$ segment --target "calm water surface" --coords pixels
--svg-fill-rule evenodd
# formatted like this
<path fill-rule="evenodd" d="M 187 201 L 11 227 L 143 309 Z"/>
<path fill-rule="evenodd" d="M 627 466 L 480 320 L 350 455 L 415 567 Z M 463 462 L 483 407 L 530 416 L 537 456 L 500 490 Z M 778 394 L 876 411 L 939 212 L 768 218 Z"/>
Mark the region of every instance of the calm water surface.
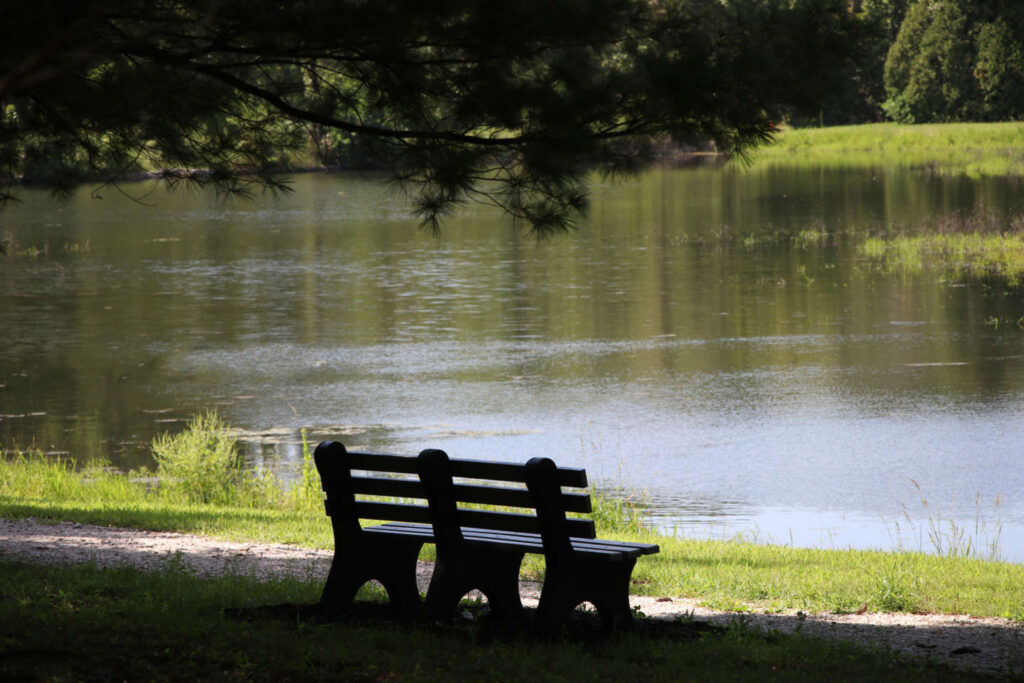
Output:
<path fill-rule="evenodd" d="M 592 219 L 577 233 L 537 244 L 493 210 L 469 206 L 436 238 L 417 229 L 402 200 L 372 177 L 297 176 L 292 195 L 228 205 L 211 196 L 153 192 L 140 204 L 107 189 L 99 200 L 84 192 L 65 206 L 29 191 L 23 203 L 0 213 L 0 235 L 12 252 L 0 261 L 0 446 L 107 459 L 124 468 L 149 463 L 148 443 L 159 431 L 178 430 L 193 413 L 213 407 L 241 430 L 252 458 L 289 474 L 299 456 L 299 429 L 308 428 L 311 438 L 338 437 L 351 447 L 410 453 L 436 446 L 458 456 L 520 461 L 539 454 L 586 467 L 600 486 L 644 496 L 657 523 L 693 536 L 743 537 L 800 545 L 936 549 L 930 531 L 947 544 L 951 519 L 982 545 L 997 539 L 1004 558 L 1024 562 L 1024 331 L 1009 323 L 1024 316 L 1024 292 L 995 281 L 958 282 L 937 271 L 886 274 L 858 257 L 857 245 L 867 232 L 913 227 L 971 210 L 1015 217 L 1024 212 L 1024 193 L 1015 181 L 942 178 L 900 169 L 741 169 L 729 166 L 657 171 L 629 184 L 596 187 Z"/>

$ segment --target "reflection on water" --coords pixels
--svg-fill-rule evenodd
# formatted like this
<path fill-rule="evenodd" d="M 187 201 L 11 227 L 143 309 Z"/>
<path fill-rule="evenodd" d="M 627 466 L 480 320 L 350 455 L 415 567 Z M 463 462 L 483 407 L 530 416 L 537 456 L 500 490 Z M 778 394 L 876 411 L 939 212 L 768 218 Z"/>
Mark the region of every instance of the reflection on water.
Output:
<path fill-rule="evenodd" d="M 796 545 L 914 547 L 930 521 L 1002 524 L 1001 545 L 1005 556 L 1024 561 L 1024 419 L 1024 331 L 985 323 L 1024 317 L 1024 295 L 994 282 L 953 282 L 937 271 L 910 276 L 879 272 L 857 256 L 858 239 L 869 232 L 919 225 L 959 210 L 1022 214 L 1020 189 L 1011 181 L 938 178 L 903 170 L 783 169 L 716 167 L 654 172 L 632 184 L 596 187 L 593 217 L 580 232 L 539 244 L 487 208 L 466 208 L 438 240 L 417 229 L 400 200 L 371 178 L 298 176 L 292 196 L 229 205 L 207 196 L 151 194 L 156 207 L 84 194 L 63 207 L 31 192 L 24 203 L 0 213 L 0 236 L 13 252 L 0 262 L 0 435 L 2 446 L 109 459 L 124 468 L 149 463 L 148 443 L 160 431 L 178 429 L 195 412 L 213 407 L 240 429 L 252 459 L 287 474 L 301 457 L 301 439 L 340 438 L 353 447 L 410 453 L 437 446 L 459 456 L 519 460 L 539 454 L 586 467 L 597 482 L 644 496 L 658 524 L 694 535 L 748 535 Z"/>

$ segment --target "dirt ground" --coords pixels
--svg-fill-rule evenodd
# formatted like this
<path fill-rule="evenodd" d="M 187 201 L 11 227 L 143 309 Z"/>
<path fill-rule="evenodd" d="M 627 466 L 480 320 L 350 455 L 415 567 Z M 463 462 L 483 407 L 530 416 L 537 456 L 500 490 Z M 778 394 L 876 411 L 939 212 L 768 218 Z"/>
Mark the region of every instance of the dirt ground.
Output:
<path fill-rule="evenodd" d="M 1024 675 L 1024 624 L 1004 619 L 952 615 L 885 613 L 845 614 L 807 614 L 796 611 L 769 614 L 726 612 L 701 607 L 696 601 L 672 596 L 656 597 L 631 596 L 631 604 L 650 619 L 690 619 L 723 625 L 738 619 L 753 627 L 784 632 L 800 631 L 809 635 L 882 645 L 910 655 L 944 661 L 963 669 Z M 43 523 L 33 519 L 11 520 L 0 518 L 0 558 L 46 563 L 94 563 L 101 567 L 124 565 L 153 570 L 164 566 L 174 556 L 201 576 L 230 572 L 265 577 L 285 575 L 323 580 L 331 563 L 331 552 L 289 546 L 231 542 L 184 534 L 133 530 L 68 523 Z M 540 585 L 523 581 L 520 588 L 525 606 L 536 606 Z M 421 589 L 425 591 L 433 565 L 421 563 L 419 574 Z"/>

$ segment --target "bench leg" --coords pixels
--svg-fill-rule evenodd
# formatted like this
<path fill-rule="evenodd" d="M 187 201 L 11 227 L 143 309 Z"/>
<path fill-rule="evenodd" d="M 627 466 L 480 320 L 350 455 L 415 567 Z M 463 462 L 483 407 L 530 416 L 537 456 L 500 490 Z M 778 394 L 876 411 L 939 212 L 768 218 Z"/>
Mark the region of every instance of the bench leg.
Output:
<path fill-rule="evenodd" d="M 417 561 L 423 541 L 369 538 L 356 545 L 347 545 L 336 550 L 320 601 L 321 607 L 333 611 L 343 611 L 351 608 L 358 589 L 371 580 L 378 580 L 387 592 L 391 603 L 398 612 L 408 615 L 418 615 L 421 609 L 420 596 L 416 580 Z"/>
<path fill-rule="evenodd" d="M 425 609 L 430 618 L 440 620 L 448 619 L 455 610 L 461 598 L 472 589 L 480 590 L 487 598 L 492 617 L 499 619 L 512 619 L 521 615 L 522 604 L 519 592 L 519 571 L 524 553 L 477 549 L 454 552 L 444 552 L 438 548 L 438 557 L 426 599 Z"/>
<path fill-rule="evenodd" d="M 591 602 L 597 610 L 605 630 L 610 631 L 629 628 L 633 621 L 633 614 L 629 604 L 629 588 L 631 576 L 636 560 L 630 558 L 620 562 L 589 561 L 574 559 L 563 563 L 547 567 L 539 605 L 537 618 L 545 629 L 555 630 L 568 618 L 576 607 L 583 602 Z"/>

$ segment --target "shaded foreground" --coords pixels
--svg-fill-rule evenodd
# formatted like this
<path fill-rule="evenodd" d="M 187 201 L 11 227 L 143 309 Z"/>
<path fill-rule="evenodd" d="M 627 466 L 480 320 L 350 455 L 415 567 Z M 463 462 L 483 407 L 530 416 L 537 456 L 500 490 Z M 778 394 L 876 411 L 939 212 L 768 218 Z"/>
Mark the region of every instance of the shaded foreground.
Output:
<path fill-rule="evenodd" d="M 97 570 L 103 575 L 114 576 L 125 566 L 213 581 L 237 579 L 251 586 L 251 595 L 222 603 L 230 615 L 260 622 L 269 619 L 290 624 L 336 622 L 318 613 L 314 605 L 330 562 L 331 552 L 289 546 L 226 542 L 204 537 L 164 532 L 160 533 L 68 523 L 46 524 L 30 520 L 0 520 L 0 555 L 9 560 L 56 565 L 73 563 Z M 1024 673 L 1024 626 L 1007 620 L 936 615 L 898 614 L 808 614 L 794 610 L 771 613 L 741 613 L 710 609 L 694 599 L 631 596 L 631 603 L 638 616 L 636 637 L 692 640 L 714 634 L 725 637 L 737 629 L 751 638 L 783 638 L 791 634 L 888 650 L 892 654 L 910 654 L 976 671 Z M 486 612 L 486 605 L 469 601 L 457 621 L 460 629 L 482 630 L 476 637 L 519 638 L 530 632 L 529 624 L 509 629 L 494 628 L 475 618 Z M 565 637 L 590 641 L 602 637 L 594 615 L 580 614 L 564 631 Z M 387 617 L 389 608 L 371 601 L 381 599 L 381 593 L 366 589 L 360 599 L 369 600 L 355 616 Z M 523 580 L 520 587 L 525 605 L 535 607 L 540 584 Z M 421 562 L 420 589 L 425 590 L 433 566 Z M 298 592 L 281 595 L 273 591 L 285 581 L 301 587 Z M 59 594 L 68 590 L 58 582 L 53 588 Z M 352 625 L 352 618 L 341 622 Z"/>
<path fill-rule="evenodd" d="M 326 619 L 302 606 L 316 600 L 317 582 L 286 579 L 264 582 L 238 575 L 201 579 L 173 560 L 160 571 L 149 573 L 127 568 L 101 570 L 89 565 L 41 566 L 8 561 L 0 563 L 0 678 L 7 680 L 71 679 L 220 680 L 276 680 L 337 678 L 356 681 L 507 680 L 799 680 L 812 679 L 977 680 L 977 674 L 959 673 L 935 664 L 911 662 L 881 650 L 865 650 L 846 644 L 778 633 L 763 635 L 738 623 L 727 629 L 676 621 L 645 624 L 632 634 L 606 638 L 583 615 L 556 640 L 541 640 L 523 630 L 494 630 L 483 620 L 463 618 L 449 624 L 396 622 L 379 606 L 369 604 L 341 620 Z"/>

